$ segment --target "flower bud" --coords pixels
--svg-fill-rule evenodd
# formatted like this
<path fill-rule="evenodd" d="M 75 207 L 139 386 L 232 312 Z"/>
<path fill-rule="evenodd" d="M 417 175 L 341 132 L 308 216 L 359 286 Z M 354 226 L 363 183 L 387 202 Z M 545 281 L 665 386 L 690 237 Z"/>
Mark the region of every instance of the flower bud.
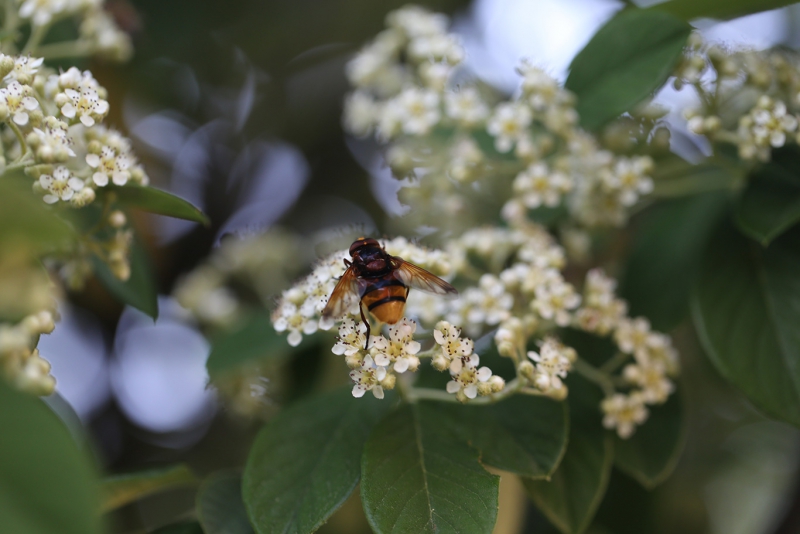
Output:
<path fill-rule="evenodd" d="M 492 391 L 494 393 L 498 393 L 504 389 L 506 384 L 504 379 L 501 376 L 493 375 L 487 383 L 491 385 Z"/>
<path fill-rule="evenodd" d="M 555 400 L 561 401 L 567 398 L 568 392 L 568 388 L 563 385 L 557 389 L 551 389 L 547 391 L 547 396 Z"/>
<path fill-rule="evenodd" d="M 15 63 L 14 59 L 10 56 L 4 54 L 0 56 L 0 77 L 4 77 L 10 73 L 14 69 Z"/>
<path fill-rule="evenodd" d="M 108 219 L 109 224 L 114 228 L 121 228 L 126 224 L 127 220 L 125 214 L 119 210 L 115 210 L 109 214 Z"/>
<path fill-rule="evenodd" d="M 448 369 L 449 365 L 449 361 L 442 354 L 438 354 L 431 359 L 431 364 L 436 370 L 441 371 Z"/>
<path fill-rule="evenodd" d="M 345 356 L 345 361 L 347 366 L 351 369 L 358 369 L 362 367 L 364 359 L 363 355 L 359 351 L 354 354 Z"/>
<path fill-rule="evenodd" d="M 4 121 L 8 119 L 9 114 L 7 105 L 4 103 L 0 103 L 0 121 Z"/>
<path fill-rule="evenodd" d="M 392 373 L 388 373 L 385 377 L 380 383 L 381 387 L 388 390 L 394 389 L 396 382 L 396 375 Z"/>
<path fill-rule="evenodd" d="M 483 396 L 491 395 L 494 391 L 492 385 L 488 382 L 483 382 L 478 384 L 477 387 L 478 391 L 478 395 Z"/>
<path fill-rule="evenodd" d="M 519 374 L 525 378 L 533 384 L 535 376 L 535 368 L 532 362 L 525 360 L 519 363 L 518 370 Z"/>

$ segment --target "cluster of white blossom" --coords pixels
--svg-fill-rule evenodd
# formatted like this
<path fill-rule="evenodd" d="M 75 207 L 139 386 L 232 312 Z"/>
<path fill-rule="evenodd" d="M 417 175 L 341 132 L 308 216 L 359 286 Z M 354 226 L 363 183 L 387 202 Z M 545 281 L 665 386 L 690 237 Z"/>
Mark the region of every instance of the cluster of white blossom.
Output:
<path fill-rule="evenodd" d="M 21 0 L 5 0 L 9 2 L 19 3 L 18 13 L 20 20 L 30 23 L 34 32 L 42 34 L 54 23 L 65 18 L 78 18 L 79 41 L 68 43 L 68 50 L 74 55 L 96 55 L 119 61 L 126 61 L 132 55 L 132 47 L 129 36 L 119 28 L 109 13 L 104 10 L 105 0 Z"/>
<path fill-rule="evenodd" d="M 456 35 L 447 33 L 447 17 L 410 5 L 387 15 L 387 28 L 356 55 L 347 66 L 347 75 L 355 90 L 346 98 L 343 121 L 346 130 L 356 136 L 373 135 L 387 145 L 386 160 L 398 176 L 415 177 L 401 191 L 401 200 L 412 206 L 408 221 L 416 224 L 424 212 L 424 224 L 457 230 L 468 228 L 485 212 L 488 220 L 497 210 L 485 207 L 494 199 L 502 199 L 504 218 L 513 225 L 529 219 L 531 209 L 565 206 L 572 218 L 584 226 L 619 225 L 625 222 L 627 211 L 639 198 L 652 190 L 650 157 L 619 157 L 601 148 L 597 139 L 580 129 L 573 96 L 542 69 L 525 60 L 518 69 L 522 84 L 515 98 L 506 100 L 481 82 L 466 82 L 458 67 L 465 55 Z"/>
<path fill-rule="evenodd" d="M 17 323 L 8 323 L 0 322 L 0 371 L 6 380 L 20 390 L 37 395 L 49 395 L 55 390 L 55 380 L 50 374 L 51 365 L 41 357 L 36 346 L 40 335 L 51 333 L 55 327 L 56 314 L 49 310 L 44 310 L 37 313 L 29 315 Z"/>
<path fill-rule="evenodd" d="M 745 160 L 769 161 L 772 148 L 780 148 L 788 142 L 797 143 L 799 135 L 797 114 L 800 110 L 800 57 L 794 52 L 784 49 L 761 51 L 728 51 L 717 45 L 705 43 L 698 34 L 693 34 L 676 74 L 675 87 L 691 86 L 698 95 L 699 106 L 683 111 L 690 131 L 706 137 L 713 142 L 734 144 L 737 148 L 739 157 Z"/>
<path fill-rule="evenodd" d="M 345 268 L 344 260 L 349 258 L 348 252 L 344 250 L 333 253 L 320 261 L 310 274 L 282 293 L 279 303 L 272 316 L 273 325 L 278 332 L 288 332 L 288 343 L 293 346 L 299 345 L 304 335 L 311 335 L 319 329 L 328 330 L 334 326 L 333 322 L 321 316 L 331 294 L 339 278 L 344 274 Z M 445 254 L 440 251 L 431 250 L 410 242 L 402 237 L 386 240 L 382 244 L 389 254 L 400 257 L 434 273 L 439 276 L 448 276 L 452 268 Z M 350 299 L 350 308 L 346 316 L 360 321 L 359 302 L 357 297 L 348 293 L 345 297 Z"/>

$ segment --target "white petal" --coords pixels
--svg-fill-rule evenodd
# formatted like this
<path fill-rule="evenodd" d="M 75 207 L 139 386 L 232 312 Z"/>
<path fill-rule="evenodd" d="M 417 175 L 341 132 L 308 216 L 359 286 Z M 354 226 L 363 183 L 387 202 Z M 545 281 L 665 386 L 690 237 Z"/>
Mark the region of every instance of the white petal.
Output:
<path fill-rule="evenodd" d="M 39 179 L 39 181 L 40 185 L 46 189 L 49 189 L 53 181 L 52 177 L 48 175 L 41 175 Z"/>
<path fill-rule="evenodd" d="M 59 200 L 58 197 L 50 194 L 43 196 L 43 198 L 44 202 L 48 204 L 53 204 L 55 203 Z"/>
<path fill-rule="evenodd" d="M 352 390 L 352 394 L 355 398 L 359 398 L 363 397 L 366 392 L 366 390 L 362 388 L 357 385 L 355 385 Z"/>
<path fill-rule="evenodd" d="M 452 394 L 458 392 L 460 389 L 460 385 L 457 381 L 451 381 L 447 383 L 446 388 L 447 392 Z"/>
<path fill-rule="evenodd" d="M 98 186 L 103 187 L 107 185 L 109 181 L 107 176 L 105 174 L 101 173 L 94 173 L 93 177 L 92 178 L 94 183 Z"/>
<path fill-rule="evenodd" d="M 380 366 L 388 366 L 391 362 L 391 360 L 385 354 L 381 353 L 375 356 L 375 363 Z"/>
<path fill-rule="evenodd" d="M 303 333 L 308 335 L 312 334 L 316 332 L 318 328 L 318 323 L 315 321 L 306 321 L 303 325 Z"/>
<path fill-rule="evenodd" d="M 69 187 L 75 191 L 79 191 L 83 189 L 85 185 L 83 181 L 81 179 L 74 177 L 73 177 L 68 180 L 68 183 Z"/>
<path fill-rule="evenodd" d="M 378 399 L 383 399 L 384 397 L 384 391 L 382 387 L 381 386 L 377 386 L 373 388 L 372 389 L 373 395 Z"/>
<path fill-rule="evenodd" d="M 71 199 L 74 195 L 74 191 L 70 188 L 65 188 L 67 189 L 64 189 L 60 196 L 62 200 L 67 201 Z"/>
<path fill-rule="evenodd" d="M 68 103 L 61 107 L 61 114 L 70 119 L 74 118 L 76 114 L 76 110 L 74 106 L 70 103 Z"/>
<path fill-rule="evenodd" d="M 80 116 L 80 121 L 84 126 L 89 127 L 93 126 L 95 124 L 95 120 L 88 114 L 84 114 Z"/>
<path fill-rule="evenodd" d="M 463 365 L 463 364 L 460 358 L 455 358 L 457 359 L 452 360 L 449 367 L 450 372 L 452 375 L 456 375 L 461 372 Z"/>
<path fill-rule="evenodd" d="M 404 349 L 406 353 L 413 355 L 418 353 L 421 347 L 420 343 L 416 341 L 411 341 L 407 343 L 406 342 Z"/>
<path fill-rule="evenodd" d="M 100 164 L 101 161 L 99 156 L 96 154 L 87 154 L 85 158 L 86 163 L 91 167 L 93 168 L 97 168 Z"/>
<path fill-rule="evenodd" d="M 332 353 L 336 355 L 341 355 L 345 353 L 347 346 L 342 343 L 336 343 L 332 348 Z"/>
<path fill-rule="evenodd" d="M 486 367 L 483 367 L 477 371 L 477 376 L 480 382 L 487 382 L 492 375 L 492 372 L 490 368 Z"/>
<path fill-rule="evenodd" d="M 409 365 L 409 360 L 406 358 L 400 357 L 402 358 L 398 358 L 394 365 L 394 370 L 399 373 L 403 373 L 408 369 Z"/>
<path fill-rule="evenodd" d="M 21 111 L 14 114 L 13 119 L 14 122 L 19 125 L 22 126 L 27 124 L 29 119 L 29 118 L 26 112 Z"/>
<path fill-rule="evenodd" d="M 33 110 L 39 107 L 39 103 L 38 102 L 35 98 L 31 97 L 26 97 L 22 99 L 22 103 L 24 107 L 28 110 Z"/>
<path fill-rule="evenodd" d="M 80 96 L 80 93 L 79 93 L 73 89 L 65 89 L 64 93 L 71 99 L 75 101 L 79 100 Z"/>
<path fill-rule="evenodd" d="M 379 366 L 376 372 L 376 376 L 379 381 L 383 380 L 386 376 L 387 372 L 385 367 L 381 366 Z"/>
<path fill-rule="evenodd" d="M 95 113 L 102 115 L 106 113 L 108 111 L 109 107 L 109 106 L 108 102 L 104 100 L 101 100 L 94 104 L 94 105 L 92 109 Z"/>
<path fill-rule="evenodd" d="M 28 0 L 20 7 L 19 12 L 20 17 L 25 18 L 29 18 L 33 13 L 35 9 L 36 4 L 34 0 Z"/>
<path fill-rule="evenodd" d="M 464 390 L 466 397 L 470 399 L 474 399 L 477 395 L 477 386 L 473 385 L 469 385 L 471 386 L 467 386 Z"/>
<path fill-rule="evenodd" d="M 295 347 L 301 343 L 302 339 L 302 335 L 299 331 L 295 330 L 288 335 L 287 340 L 290 346 Z"/>
<path fill-rule="evenodd" d="M 440 345 L 444 345 L 446 341 L 444 336 L 440 330 L 436 329 L 433 333 L 436 343 Z"/>

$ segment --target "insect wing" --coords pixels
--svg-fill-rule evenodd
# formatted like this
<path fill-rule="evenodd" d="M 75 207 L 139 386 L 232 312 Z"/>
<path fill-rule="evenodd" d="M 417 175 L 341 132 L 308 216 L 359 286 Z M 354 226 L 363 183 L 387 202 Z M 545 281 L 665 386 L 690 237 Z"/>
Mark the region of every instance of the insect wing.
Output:
<path fill-rule="evenodd" d="M 337 318 L 343 316 L 350 307 L 353 302 L 358 299 L 357 280 L 353 266 L 347 268 L 335 287 L 321 315 L 326 318 Z"/>
<path fill-rule="evenodd" d="M 450 284 L 428 271 L 397 257 L 393 257 L 392 262 L 395 268 L 395 276 L 409 287 L 431 293 L 453 297 L 458 295 L 457 290 Z"/>

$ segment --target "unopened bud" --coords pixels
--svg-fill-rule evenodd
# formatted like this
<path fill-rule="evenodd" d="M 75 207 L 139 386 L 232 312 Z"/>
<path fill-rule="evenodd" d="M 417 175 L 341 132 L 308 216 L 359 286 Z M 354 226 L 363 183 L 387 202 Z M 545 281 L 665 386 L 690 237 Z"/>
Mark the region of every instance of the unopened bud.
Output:
<path fill-rule="evenodd" d="M 109 214 L 108 219 L 109 224 L 114 228 L 121 228 L 126 224 L 127 220 L 125 214 L 119 210 L 115 210 Z"/>
<path fill-rule="evenodd" d="M 533 383 L 535 378 L 535 368 L 532 362 L 525 360 L 518 365 L 518 370 L 519 374 L 525 378 L 530 382 Z"/>
<path fill-rule="evenodd" d="M 380 380 L 380 384 L 384 389 L 391 390 L 395 388 L 396 382 L 396 375 L 389 372 L 381 382 Z"/>

